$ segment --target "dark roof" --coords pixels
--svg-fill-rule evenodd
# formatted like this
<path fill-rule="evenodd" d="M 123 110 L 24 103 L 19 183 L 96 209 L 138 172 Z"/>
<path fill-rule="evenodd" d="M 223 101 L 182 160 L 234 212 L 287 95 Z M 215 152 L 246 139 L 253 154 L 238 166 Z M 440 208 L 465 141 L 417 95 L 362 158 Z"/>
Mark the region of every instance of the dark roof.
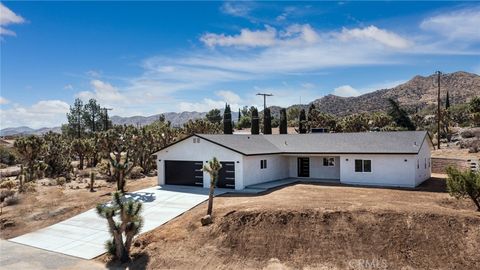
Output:
<path fill-rule="evenodd" d="M 402 131 L 398 132 L 374 132 L 352 133 L 324 133 L 302 134 L 259 135 L 248 135 L 240 134 L 226 135 L 196 134 L 196 136 L 239 153 L 246 155 L 279 154 L 293 154 L 297 153 L 312 154 L 353 154 L 357 153 L 364 154 L 417 154 L 426 137 L 430 140 L 427 131 Z"/>

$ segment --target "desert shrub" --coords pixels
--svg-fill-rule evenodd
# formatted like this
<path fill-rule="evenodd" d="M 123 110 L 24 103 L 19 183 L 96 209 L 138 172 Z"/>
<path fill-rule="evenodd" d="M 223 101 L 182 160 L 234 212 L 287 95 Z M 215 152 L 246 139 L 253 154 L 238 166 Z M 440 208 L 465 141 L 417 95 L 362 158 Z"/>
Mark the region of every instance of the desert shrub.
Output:
<path fill-rule="evenodd" d="M 135 166 L 131 171 L 129 175 L 131 179 L 135 179 L 142 178 L 144 176 L 143 173 L 143 168 L 139 166 Z"/>
<path fill-rule="evenodd" d="M 66 178 L 64 177 L 59 177 L 55 179 L 56 183 L 56 185 L 60 186 L 64 186 L 66 183 Z"/>
<path fill-rule="evenodd" d="M 1 191 L 0 189 L 0 202 L 4 202 L 4 200 L 8 197 L 13 196 L 15 193 L 15 191 L 6 189 L 2 189 Z"/>
<path fill-rule="evenodd" d="M 111 176 L 110 163 L 107 159 L 102 159 L 101 162 L 98 163 L 96 167 L 97 168 L 99 173 L 103 175 L 110 176 Z"/>
<path fill-rule="evenodd" d="M 462 171 L 452 166 L 451 166 L 446 169 L 448 175 L 447 182 L 447 189 L 450 195 L 458 199 L 461 198 L 469 198 L 473 201 L 477 208 L 477 211 L 480 211 L 480 172 L 475 172 L 469 169 Z"/>
<path fill-rule="evenodd" d="M 5 198 L 3 202 L 4 206 L 14 205 L 18 203 L 19 201 L 19 197 L 15 192 L 14 194 Z"/>
<path fill-rule="evenodd" d="M 23 188 L 24 192 L 36 192 L 36 183 L 32 182 L 28 182 L 26 183 L 25 183 Z"/>
<path fill-rule="evenodd" d="M 18 155 L 13 148 L 6 147 L 4 146 L 0 146 L 0 163 L 2 163 L 10 166 L 16 164 L 18 159 L 17 155 Z"/>
<path fill-rule="evenodd" d="M 13 180 L 5 180 L 0 183 L 0 188 L 11 189 L 13 189 L 16 185 L 15 181 Z"/>

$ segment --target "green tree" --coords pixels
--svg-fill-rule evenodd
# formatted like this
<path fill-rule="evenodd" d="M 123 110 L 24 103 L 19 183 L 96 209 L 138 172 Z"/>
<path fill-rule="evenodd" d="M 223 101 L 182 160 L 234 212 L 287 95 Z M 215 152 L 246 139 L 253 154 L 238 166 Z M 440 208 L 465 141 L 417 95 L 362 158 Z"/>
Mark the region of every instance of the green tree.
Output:
<path fill-rule="evenodd" d="M 215 124 L 208 121 L 206 121 L 202 119 L 196 119 L 194 120 L 190 120 L 183 125 L 183 132 L 185 135 L 200 134 L 219 134 L 221 131 L 221 124 Z"/>
<path fill-rule="evenodd" d="M 83 120 L 85 124 L 85 126 L 90 132 L 92 134 L 103 130 L 104 123 L 105 122 L 101 120 L 104 119 L 104 115 L 103 117 L 104 112 L 101 108 L 97 101 L 94 99 L 90 99 L 87 104 L 84 105 L 83 116 Z"/>
<path fill-rule="evenodd" d="M 87 139 L 77 139 L 79 138 L 75 139 L 71 142 L 71 150 L 74 157 L 78 158 L 79 162 L 79 169 L 82 170 L 84 169 L 84 163 L 85 157 L 87 154 L 90 146 L 88 145 L 89 143 Z"/>
<path fill-rule="evenodd" d="M 33 181 L 38 174 L 46 169 L 46 165 L 42 162 L 45 152 L 46 148 L 44 140 L 40 137 L 33 135 L 26 137 L 21 137 L 15 141 L 14 146 L 17 151 L 21 157 L 22 164 L 26 167 L 26 181 Z"/>
<path fill-rule="evenodd" d="M 211 109 L 206 115 L 207 120 L 212 123 L 218 124 L 221 123 L 222 119 L 221 113 L 219 109 Z"/>
<path fill-rule="evenodd" d="M 43 160 L 48 166 L 46 173 L 51 177 L 55 177 L 62 176 L 69 177 L 71 170 L 72 170 L 71 161 L 70 145 L 65 138 L 61 134 L 55 133 L 50 131 L 43 136 L 43 139 L 45 143 L 45 152 Z"/>
<path fill-rule="evenodd" d="M 369 127 L 370 125 L 370 130 L 381 130 L 393 124 L 393 120 L 392 117 L 387 114 L 383 112 L 376 112 L 370 115 Z"/>
<path fill-rule="evenodd" d="M 300 107 L 297 105 L 295 105 L 288 108 L 287 113 L 287 120 L 290 121 L 294 122 L 298 121 L 300 113 Z"/>
<path fill-rule="evenodd" d="M 390 98 L 388 100 L 390 104 L 390 108 L 388 113 L 392 118 L 395 123 L 400 127 L 406 128 L 408 130 L 415 130 L 416 128 L 405 110 L 399 106 L 399 104 L 394 100 Z"/>
<path fill-rule="evenodd" d="M 451 166 L 446 169 L 448 175 L 447 182 L 447 189 L 450 195 L 458 199 L 461 198 L 470 198 L 476 206 L 478 211 L 480 211 L 480 172 L 475 172 L 470 169 L 465 170 L 461 171 L 454 167 Z"/>
<path fill-rule="evenodd" d="M 81 99 L 77 98 L 74 102 L 73 106 L 70 106 L 70 111 L 67 115 L 68 124 L 62 127 L 62 133 L 63 133 L 74 138 L 82 138 L 85 133 L 84 110 L 84 105 Z"/>
<path fill-rule="evenodd" d="M 340 124 L 343 132 L 361 132 L 368 131 L 369 129 L 369 121 L 367 116 L 363 114 L 353 114 L 343 117 L 340 122 Z"/>
<path fill-rule="evenodd" d="M 469 104 L 456 104 L 451 106 L 448 110 L 448 113 L 450 116 L 451 121 L 463 127 L 470 125 L 470 121 L 471 119 L 469 111 Z"/>
<path fill-rule="evenodd" d="M 270 108 L 265 108 L 263 113 L 264 117 L 263 126 L 263 134 L 272 134 L 272 124 L 271 113 Z"/>
<path fill-rule="evenodd" d="M 299 115 L 299 128 L 298 132 L 301 134 L 305 134 L 307 132 L 306 121 L 306 114 L 304 109 L 301 109 Z"/>
<path fill-rule="evenodd" d="M 224 134 L 233 134 L 232 118 L 230 106 L 227 104 L 226 104 L 224 112 L 223 123 L 223 130 Z"/>
<path fill-rule="evenodd" d="M 259 119 L 258 112 L 257 108 L 253 108 L 251 111 L 251 134 L 254 135 L 258 135 L 259 133 Z"/>
<path fill-rule="evenodd" d="M 212 215 L 213 205 L 213 199 L 214 191 L 218 178 L 219 171 L 223 168 L 221 164 L 216 157 L 213 157 L 213 159 L 203 166 L 202 170 L 208 173 L 210 177 L 210 181 L 209 196 L 208 202 L 207 215 Z"/>
<path fill-rule="evenodd" d="M 280 118 L 279 133 L 282 134 L 286 134 L 288 133 L 287 128 L 287 112 L 285 108 L 282 108 L 280 111 Z"/>
<path fill-rule="evenodd" d="M 472 121 L 474 126 L 480 126 L 480 97 L 477 96 L 477 97 L 472 98 L 469 103 L 469 109 L 472 116 L 471 115 Z"/>
<path fill-rule="evenodd" d="M 98 215 L 106 219 L 108 223 L 109 230 L 112 236 L 112 239 L 107 241 L 106 244 L 107 251 L 118 259 L 123 263 L 130 261 L 130 251 L 133 239 L 140 231 L 144 222 L 140 214 L 143 208 L 142 203 L 129 199 L 124 198 L 121 193 L 115 192 L 113 196 L 112 204 L 99 204 L 96 208 Z M 114 218 L 118 216 L 118 220 Z"/>

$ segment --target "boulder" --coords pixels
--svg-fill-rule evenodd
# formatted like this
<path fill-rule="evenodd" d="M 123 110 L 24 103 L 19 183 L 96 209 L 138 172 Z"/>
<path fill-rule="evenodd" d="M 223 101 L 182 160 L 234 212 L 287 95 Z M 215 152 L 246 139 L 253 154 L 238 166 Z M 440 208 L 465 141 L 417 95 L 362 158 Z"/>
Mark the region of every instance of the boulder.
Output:
<path fill-rule="evenodd" d="M 201 218 L 201 222 L 202 226 L 206 226 L 212 223 L 213 223 L 213 221 L 211 215 L 205 215 L 205 216 Z"/>

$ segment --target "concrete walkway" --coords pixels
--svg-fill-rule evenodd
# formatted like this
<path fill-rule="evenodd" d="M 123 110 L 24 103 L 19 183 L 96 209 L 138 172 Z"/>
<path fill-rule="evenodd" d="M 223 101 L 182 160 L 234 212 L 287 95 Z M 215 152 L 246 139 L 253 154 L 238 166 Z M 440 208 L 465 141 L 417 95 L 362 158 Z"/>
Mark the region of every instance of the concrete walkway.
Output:
<path fill-rule="evenodd" d="M 61 222 L 34 232 L 23 235 L 9 240 L 10 241 L 46 250 L 60 253 L 85 259 L 91 259 L 97 257 L 105 252 L 104 244 L 110 237 L 106 220 L 98 216 L 95 209 L 92 209 L 83 213 Z M 144 226 L 141 233 L 149 231 L 161 225 L 182 214 L 188 210 L 208 199 L 208 189 L 196 187 L 178 186 L 158 186 L 131 193 L 128 196 L 135 200 L 143 202 L 144 206 L 142 214 L 144 218 Z M 218 195 L 225 192 L 221 190 L 216 190 L 215 194 Z"/>
<path fill-rule="evenodd" d="M 320 183 L 339 184 L 341 181 L 334 179 L 326 179 L 306 178 L 287 178 L 283 179 L 277 180 L 246 186 L 244 190 L 234 192 L 239 193 L 247 193 L 256 194 L 267 191 L 271 189 L 295 183 Z"/>
<path fill-rule="evenodd" d="M 53 252 L 43 250 L 24 245 L 2 240 L 0 240 L 0 270 L 48 270 L 52 269 L 91 270 L 97 270 L 108 269 L 102 264 L 98 263 Z"/>

